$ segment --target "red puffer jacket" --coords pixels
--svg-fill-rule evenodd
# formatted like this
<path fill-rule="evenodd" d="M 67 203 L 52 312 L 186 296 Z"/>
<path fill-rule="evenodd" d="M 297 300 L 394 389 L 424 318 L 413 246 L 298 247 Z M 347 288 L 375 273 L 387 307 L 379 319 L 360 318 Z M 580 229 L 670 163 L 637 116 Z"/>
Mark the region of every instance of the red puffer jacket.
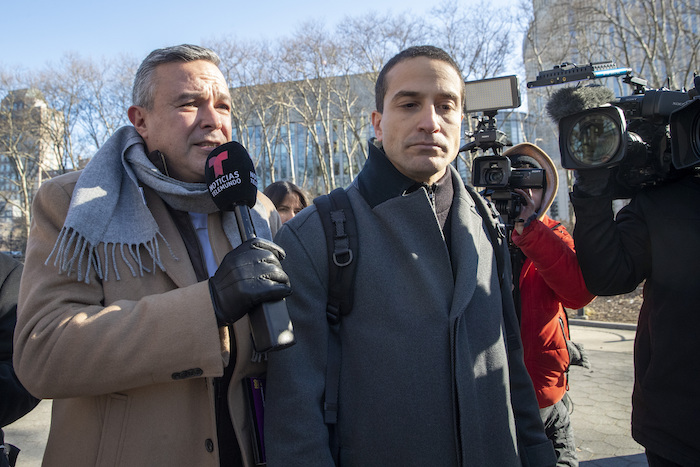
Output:
<path fill-rule="evenodd" d="M 568 323 L 563 307 L 578 309 L 589 303 L 594 297 L 586 288 L 575 253 L 573 240 L 564 227 L 545 215 L 542 222 L 535 220 L 519 234 L 513 230 L 512 240 L 526 256 L 522 269 L 519 282 L 521 302 L 521 329 L 525 363 L 535 388 L 540 408 L 547 407 L 561 400 L 567 390 L 566 372 L 570 361 L 565 340 L 568 336 Z"/>

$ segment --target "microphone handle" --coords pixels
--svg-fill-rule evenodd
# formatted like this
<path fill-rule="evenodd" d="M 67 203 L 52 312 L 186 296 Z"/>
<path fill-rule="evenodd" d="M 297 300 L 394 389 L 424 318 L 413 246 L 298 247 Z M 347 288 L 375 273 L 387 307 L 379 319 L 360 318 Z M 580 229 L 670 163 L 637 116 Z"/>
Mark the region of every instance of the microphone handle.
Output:
<path fill-rule="evenodd" d="M 250 208 L 246 205 L 234 205 L 234 212 L 236 219 L 242 242 L 244 242 L 252 238 L 256 238 L 256 233 L 254 227 L 250 214 Z"/>
<path fill-rule="evenodd" d="M 264 302 L 249 312 L 249 319 L 251 332 L 256 351 L 260 353 L 279 350 L 295 344 L 293 328 L 284 299 L 272 302 Z M 254 226 L 250 214 L 250 208 L 246 205 L 235 205 L 233 209 L 242 241 L 246 241 L 256 237 Z"/>

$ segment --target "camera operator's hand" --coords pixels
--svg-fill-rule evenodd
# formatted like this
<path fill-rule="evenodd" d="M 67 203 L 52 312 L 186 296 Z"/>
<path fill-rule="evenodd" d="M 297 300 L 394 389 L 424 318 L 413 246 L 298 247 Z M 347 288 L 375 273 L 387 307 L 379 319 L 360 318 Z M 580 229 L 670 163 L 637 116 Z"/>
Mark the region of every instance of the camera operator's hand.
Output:
<path fill-rule="evenodd" d="M 281 248 L 272 242 L 259 238 L 253 238 L 243 243 L 226 255 L 214 276 L 209 279 L 209 285 L 212 301 L 219 326 L 232 324 L 261 303 L 280 300 L 287 296 L 291 293 L 289 278 L 281 267 L 280 260 L 284 258 L 285 254 Z"/>
<path fill-rule="evenodd" d="M 589 197 L 600 196 L 607 192 L 610 184 L 610 180 L 612 171 L 608 168 L 600 168 L 594 169 L 574 170 L 575 181 L 574 186 L 574 194 L 584 197 Z"/>
<path fill-rule="evenodd" d="M 519 217 L 514 223 L 514 229 L 518 234 L 522 234 L 525 227 L 537 217 L 537 211 L 540 207 L 532 194 L 532 190 L 524 190 L 517 188 L 512 189 L 523 198 L 523 202 Z M 541 204 L 541 195 L 539 195 L 540 201 Z"/>

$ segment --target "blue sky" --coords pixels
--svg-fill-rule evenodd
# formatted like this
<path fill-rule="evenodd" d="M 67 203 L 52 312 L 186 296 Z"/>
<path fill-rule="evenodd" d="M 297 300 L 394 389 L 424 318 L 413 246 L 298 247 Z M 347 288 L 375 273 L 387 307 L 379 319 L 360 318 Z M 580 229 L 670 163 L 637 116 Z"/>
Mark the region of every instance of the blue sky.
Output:
<path fill-rule="evenodd" d="M 182 43 L 199 43 L 224 37 L 252 39 L 271 39 L 290 34 L 306 20 L 323 21 L 330 29 L 347 15 L 354 15 L 375 11 L 380 13 L 408 11 L 423 15 L 430 7 L 440 3 L 421 0 L 264 0 L 251 1 L 227 0 L 216 2 L 205 2 L 194 0 L 121 0 L 117 1 L 91 0 L 24 0 L 0 0 L 2 23 L 0 30 L 0 68 L 35 70 L 50 62 L 55 64 L 66 53 L 75 52 L 86 58 L 116 57 L 125 53 L 140 59 L 156 48 Z"/>

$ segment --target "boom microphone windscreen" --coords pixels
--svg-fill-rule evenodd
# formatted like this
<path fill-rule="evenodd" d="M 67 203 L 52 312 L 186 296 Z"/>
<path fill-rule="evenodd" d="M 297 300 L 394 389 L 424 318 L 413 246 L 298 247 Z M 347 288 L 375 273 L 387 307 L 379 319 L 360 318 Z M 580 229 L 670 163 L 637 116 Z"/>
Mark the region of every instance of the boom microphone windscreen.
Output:
<path fill-rule="evenodd" d="M 586 110 L 608 104 L 616 99 L 614 92 L 610 89 L 601 85 L 591 84 L 591 85 L 562 88 L 554 92 L 546 105 L 547 112 L 551 119 L 557 124 L 564 117 Z"/>

